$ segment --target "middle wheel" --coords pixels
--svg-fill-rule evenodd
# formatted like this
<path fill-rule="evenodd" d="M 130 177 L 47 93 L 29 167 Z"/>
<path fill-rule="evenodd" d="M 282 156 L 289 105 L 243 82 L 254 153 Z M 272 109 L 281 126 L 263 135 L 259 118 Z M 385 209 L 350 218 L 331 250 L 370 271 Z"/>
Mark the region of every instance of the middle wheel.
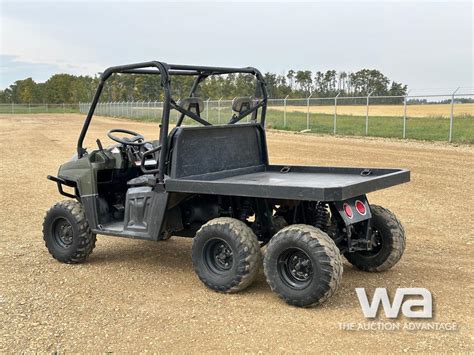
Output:
<path fill-rule="evenodd" d="M 195 271 L 202 282 L 208 287 L 216 291 L 228 293 L 238 292 L 248 287 L 254 280 L 257 275 L 261 261 L 260 245 L 256 236 L 251 229 L 243 222 L 232 218 L 222 217 L 211 220 L 202 226 L 196 234 L 193 241 L 192 252 L 192 258 Z"/>

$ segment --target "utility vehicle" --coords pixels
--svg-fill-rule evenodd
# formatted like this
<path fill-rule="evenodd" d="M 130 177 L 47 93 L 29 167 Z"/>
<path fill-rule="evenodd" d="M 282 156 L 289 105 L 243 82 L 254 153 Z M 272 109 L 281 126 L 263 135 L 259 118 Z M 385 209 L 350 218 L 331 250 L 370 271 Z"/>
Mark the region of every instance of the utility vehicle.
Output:
<path fill-rule="evenodd" d="M 56 204 L 47 212 L 43 226 L 45 244 L 54 258 L 65 263 L 78 263 L 86 260 L 94 248 L 97 234 L 162 242 L 172 236 L 193 237 L 192 258 L 195 271 L 202 282 L 211 289 L 226 293 L 242 291 L 254 281 L 263 259 L 264 272 L 271 289 L 289 304 L 303 307 L 324 302 L 335 293 L 340 284 L 343 270 L 343 256 L 352 264 L 364 271 L 377 272 L 389 269 L 399 261 L 405 249 L 405 233 L 398 219 L 388 209 L 368 203 L 366 193 L 410 181 L 409 171 L 404 169 L 356 168 L 280 165 L 269 165 L 265 132 L 267 93 L 263 75 L 255 67 L 231 68 L 168 64 L 157 61 L 109 67 L 103 72 L 77 143 L 77 156 L 60 166 L 57 176 L 47 176 L 57 184 L 59 193 L 71 199 Z M 117 143 L 105 149 L 97 139 L 98 149 L 87 151 L 83 143 L 105 83 L 112 74 L 138 74 L 157 75 L 163 92 L 164 100 L 158 140 L 146 140 L 142 134 L 119 128 L 108 131 L 108 137 Z M 201 83 L 212 76 L 242 73 L 252 75 L 256 86 L 255 96 L 234 98 L 232 106 L 234 113 L 225 125 L 212 124 L 202 117 L 203 100 L 195 96 Z M 172 97 L 171 85 L 174 76 L 194 76 L 188 97 L 177 102 Z M 180 113 L 174 128 L 170 130 L 170 113 L 172 109 Z M 185 119 L 195 125 L 182 125 Z"/>

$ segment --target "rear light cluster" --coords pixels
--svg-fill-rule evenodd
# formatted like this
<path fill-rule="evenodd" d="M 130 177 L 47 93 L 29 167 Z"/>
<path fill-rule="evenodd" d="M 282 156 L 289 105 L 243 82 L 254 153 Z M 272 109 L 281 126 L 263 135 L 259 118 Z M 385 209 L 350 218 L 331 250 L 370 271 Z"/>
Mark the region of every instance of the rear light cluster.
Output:
<path fill-rule="evenodd" d="M 367 213 L 367 209 L 365 205 L 362 201 L 358 200 L 356 200 L 354 205 L 355 209 L 360 215 L 365 216 Z M 351 219 L 354 217 L 354 213 L 352 207 L 347 203 L 343 203 L 343 208 L 344 212 L 349 219 Z"/>

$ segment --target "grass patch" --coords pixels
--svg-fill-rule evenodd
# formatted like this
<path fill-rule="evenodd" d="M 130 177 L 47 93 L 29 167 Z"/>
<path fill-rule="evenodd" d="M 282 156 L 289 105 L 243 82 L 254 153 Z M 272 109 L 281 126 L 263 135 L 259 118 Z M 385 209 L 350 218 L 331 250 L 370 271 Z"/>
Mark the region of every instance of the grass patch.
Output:
<path fill-rule="evenodd" d="M 406 138 L 413 139 L 441 141 L 447 141 L 449 134 L 449 126 L 450 122 L 449 118 L 441 117 L 408 117 L 406 123 Z M 369 116 L 368 125 L 368 136 L 379 137 L 403 138 L 403 117 L 391 116 Z M 285 125 L 283 113 L 279 111 L 269 110 L 267 113 L 267 125 L 271 128 L 295 131 L 300 131 L 308 128 L 308 121 L 306 113 L 296 112 L 287 112 L 286 121 Z M 366 135 L 366 116 L 341 115 L 337 115 L 336 126 L 336 133 L 339 135 L 349 135 L 362 136 Z M 463 115 L 461 116 L 455 116 L 453 122 L 453 142 L 474 144 L 474 116 L 470 115 Z M 334 115 L 310 113 L 309 118 L 309 127 L 313 133 L 330 134 L 334 134 Z"/>
<path fill-rule="evenodd" d="M 61 104 L 57 105 L 30 105 L 32 106 L 27 105 L 23 105 L 15 104 L 13 109 L 11 105 L 2 104 L 0 107 L 0 114 L 28 114 L 61 113 L 79 113 L 79 109 L 78 105 L 66 105 L 62 106 Z"/>
<path fill-rule="evenodd" d="M 307 112 L 287 112 L 285 123 L 283 111 L 268 109 L 266 118 L 267 126 L 276 129 L 292 131 L 301 131 L 310 128 L 311 132 L 323 134 L 334 134 L 334 114 L 310 113 L 308 122 Z M 438 116 L 436 117 L 408 117 L 406 123 L 406 138 L 411 139 L 442 141 L 447 141 L 449 137 L 449 118 Z M 397 116 L 381 116 L 369 115 L 368 128 L 368 136 L 394 138 L 403 138 L 403 117 Z M 361 115 L 338 114 L 336 122 L 336 135 L 366 136 L 366 117 Z M 474 115 L 463 114 L 454 116 L 452 142 L 474 144 Z M 79 113 L 78 107 L 57 105 L 15 105 L 13 114 L 44 113 Z M 208 119 L 212 124 L 226 123 L 232 115 L 231 109 L 222 107 L 220 116 L 217 108 L 210 108 L 209 113 L 205 111 L 201 115 L 204 119 Z M 142 121 L 157 122 L 161 121 L 161 111 L 148 111 L 144 109 L 138 109 L 127 113 L 134 116 L 128 118 Z M 0 113 L 11 114 L 12 110 L 11 105 L 0 105 Z M 176 112 L 172 111 L 170 117 L 170 124 L 175 124 L 177 116 Z M 191 119 L 185 117 L 185 124 L 195 124 Z M 244 120 L 249 121 L 250 117 Z"/>

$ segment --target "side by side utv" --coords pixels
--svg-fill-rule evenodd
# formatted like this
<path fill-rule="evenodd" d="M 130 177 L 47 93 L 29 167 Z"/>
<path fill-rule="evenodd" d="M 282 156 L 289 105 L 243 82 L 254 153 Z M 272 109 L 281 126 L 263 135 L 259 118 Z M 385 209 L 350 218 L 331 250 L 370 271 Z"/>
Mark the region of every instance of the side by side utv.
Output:
<path fill-rule="evenodd" d="M 342 255 L 359 269 L 370 272 L 389 270 L 400 260 L 405 248 L 405 234 L 402 225 L 392 212 L 380 206 L 370 205 L 366 197 L 367 193 L 410 181 L 410 172 L 404 169 L 358 168 L 276 165 L 269 164 L 265 131 L 267 93 L 263 75 L 255 68 L 230 68 L 167 64 L 163 62 L 153 61 L 108 68 L 103 72 L 77 143 L 77 156 L 60 166 L 57 176 L 47 176 L 58 185 L 58 191 L 69 199 L 54 205 L 45 215 L 43 233 L 46 246 L 54 258 L 65 263 L 77 263 L 85 261 L 94 249 L 97 234 L 155 241 L 162 241 L 174 236 L 193 237 L 192 258 L 195 271 L 202 282 L 211 289 L 227 293 L 241 291 L 253 283 L 263 260 L 264 273 L 271 289 L 290 305 L 305 306 L 322 303 L 334 294 L 340 285 L 343 269 Z M 139 133 L 119 128 L 110 130 L 106 135 L 118 144 L 106 148 L 97 140 L 98 149 L 87 151 L 83 143 L 105 83 L 112 74 L 129 75 L 158 75 L 164 99 L 158 140 L 147 140 Z M 255 96 L 235 98 L 232 105 L 234 113 L 225 124 L 214 125 L 202 117 L 203 101 L 196 94 L 200 84 L 209 77 L 237 73 L 253 75 L 256 86 Z M 189 96 L 177 102 L 172 97 L 171 87 L 174 76 L 194 76 Z M 175 127 L 170 130 L 170 113 L 172 109 L 179 112 Z M 184 119 L 193 121 L 194 125 L 183 126 Z"/>

